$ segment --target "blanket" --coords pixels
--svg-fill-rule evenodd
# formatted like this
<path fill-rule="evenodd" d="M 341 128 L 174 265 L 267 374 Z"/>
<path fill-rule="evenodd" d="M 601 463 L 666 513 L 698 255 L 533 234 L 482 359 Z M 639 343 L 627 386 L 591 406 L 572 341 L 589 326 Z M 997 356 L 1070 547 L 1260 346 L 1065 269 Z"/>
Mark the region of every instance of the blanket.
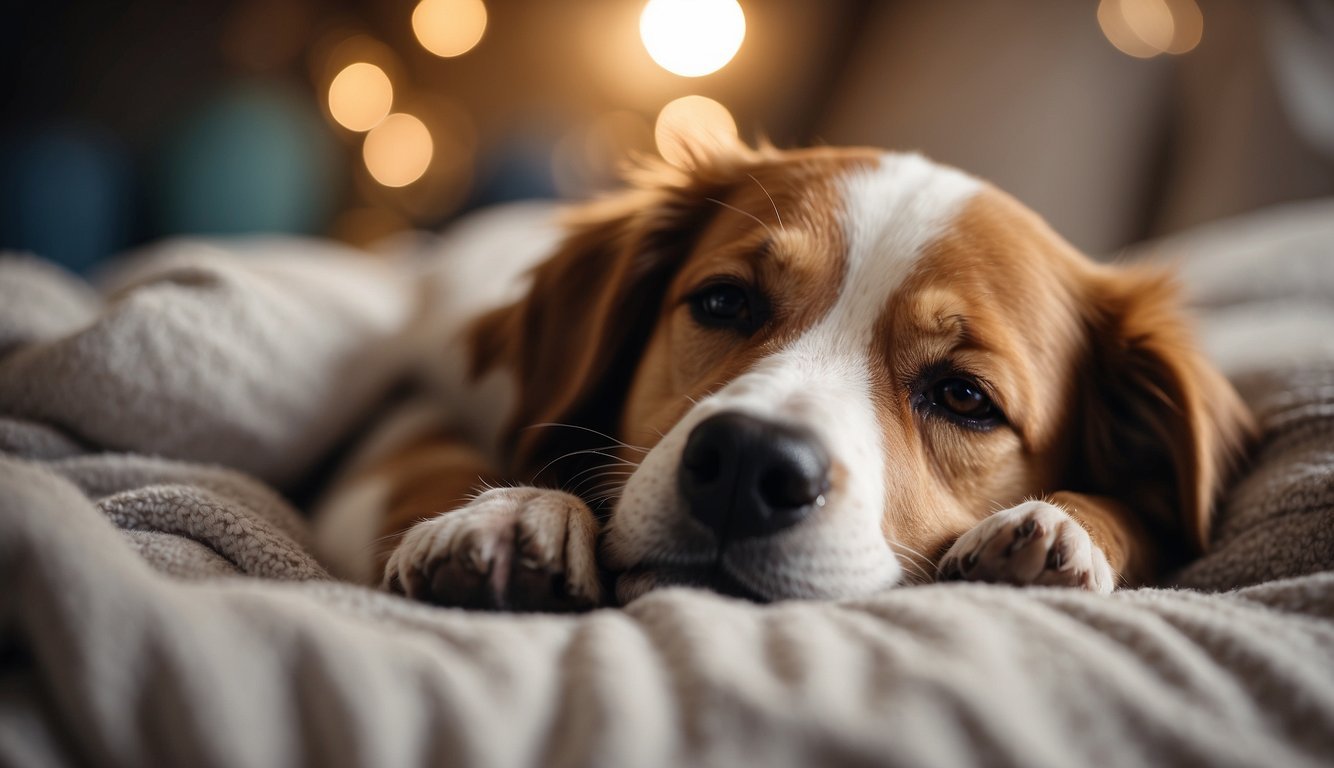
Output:
<path fill-rule="evenodd" d="M 394 337 L 410 315 L 411 268 L 307 241 L 173 242 L 135 260 L 100 293 L 36 260 L 0 259 L 0 765 L 797 765 L 1328 765 L 1334 753 L 1334 309 L 1334 203 L 1281 210 L 1159 243 L 1136 257 L 1176 261 L 1201 312 L 1205 342 L 1259 414 L 1265 441 L 1225 503 L 1212 552 L 1174 576 L 1174 586 L 1099 594 L 956 583 L 907 588 L 840 603 L 796 601 L 760 606 L 689 589 L 655 592 L 627 606 L 576 616 L 492 615 L 426 606 L 331 579 L 309 552 L 307 523 L 285 498 L 349 434 L 394 379 Z"/>

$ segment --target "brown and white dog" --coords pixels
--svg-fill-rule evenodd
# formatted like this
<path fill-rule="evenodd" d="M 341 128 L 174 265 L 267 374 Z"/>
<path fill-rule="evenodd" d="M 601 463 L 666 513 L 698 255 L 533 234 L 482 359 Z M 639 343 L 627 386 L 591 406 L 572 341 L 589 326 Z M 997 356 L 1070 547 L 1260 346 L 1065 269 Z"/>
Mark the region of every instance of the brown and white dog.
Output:
<path fill-rule="evenodd" d="M 427 323 L 436 360 L 432 418 L 405 417 L 369 452 L 320 517 L 320 538 L 347 572 L 421 600 L 465 606 L 555 611 L 629 600 L 657 586 L 695 585 L 756 599 L 843 598 L 937 578 L 1076 587 L 1100 592 L 1150 582 L 1206 546 L 1215 497 L 1253 427 L 1237 394 L 1193 345 L 1169 278 L 1158 271 L 1100 265 L 1083 257 L 1018 202 L 977 179 L 917 156 L 864 149 L 734 149 L 699 155 L 689 171 L 665 166 L 641 170 L 627 193 L 582 207 L 554 242 L 506 213 L 473 223 L 445 257 L 449 276 Z"/>

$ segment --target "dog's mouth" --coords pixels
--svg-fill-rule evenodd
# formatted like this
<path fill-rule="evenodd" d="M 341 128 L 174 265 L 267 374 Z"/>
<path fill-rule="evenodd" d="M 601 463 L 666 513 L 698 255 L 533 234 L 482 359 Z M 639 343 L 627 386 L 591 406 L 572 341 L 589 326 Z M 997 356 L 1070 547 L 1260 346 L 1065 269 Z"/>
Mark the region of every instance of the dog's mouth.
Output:
<path fill-rule="evenodd" d="M 624 605 L 652 591 L 669 587 L 683 587 L 703 589 L 727 596 L 759 603 L 772 602 L 771 598 L 744 584 L 741 579 L 732 573 L 727 562 L 729 549 L 725 543 L 722 547 L 697 541 L 692 545 L 682 542 L 677 546 L 648 555 L 632 562 L 621 561 L 604 572 L 604 586 L 610 594 L 614 594 L 619 604 Z M 599 541 L 599 551 L 605 555 L 610 551 L 607 540 L 609 532 L 604 524 Z"/>
<path fill-rule="evenodd" d="M 618 602 L 624 605 L 651 591 L 674 586 L 704 589 L 727 596 L 759 603 L 770 602 L 767 598 L 744 585 L 724 568 L 721 556 L 711 563 L 695 565 L 665 564 L 640 564 L 615 575 L 615 592 Z"/>

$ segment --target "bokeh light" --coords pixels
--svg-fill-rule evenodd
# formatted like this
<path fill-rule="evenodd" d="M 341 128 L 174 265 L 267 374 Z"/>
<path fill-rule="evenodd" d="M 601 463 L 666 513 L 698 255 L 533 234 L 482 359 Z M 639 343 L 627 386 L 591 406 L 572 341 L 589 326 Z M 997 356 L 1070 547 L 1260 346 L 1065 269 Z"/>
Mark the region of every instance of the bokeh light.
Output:
<path fill-rule="evenodd" d="M 739 49 L 745 35 L 745 15 L 736 0 L 648 0 L 640 16 L 640 33 L 645 47 L 655 62 L 668 71 L 684 77 L 697 77 L 713 73 L 728 63 Z"/>
<path fill-rule="evenodd" d="M 735 120 L 725 106 L 715 100 L 699 95 L 689 95 L 674 100 L 666 105 L 659 114 L 654 129 L 655 144 L 663 158 L 678 166 L 689 167 L 695 158 L 692 148 L 707 150 L 712 147 L 726 147 L 736 143 L 738 134 Z"/>
<path fill-rule="evenodd" d="M 334 120 L 347 129 L 360 132 L 372 129 L 388 115 L 393 101 L 393 88 L 389 78 L 381 68 L 368 62 L 357 62 L 347 66 L 334 77 L 329 88 L 328 100 L 330 113 Z"/>
<path fill-rule="evenodd" d="M 401 187 L 420 179 L 430 165 L 434 150 L 431 134 L 424 123 L 412 114 L 395 113 L 389 115 L 367 134 L 363 148 L 363 158 L 368 171 L 377 182 L 388 187 Z"/>
<path fill-rule="evenodd" d="M 1203 14 L 1195 0 L 1167 0 L 1174 20 L 1174 33 L 1171 43 L 1167 49 L 1168 54 L 1184 54 L 1196 48 L 1202 39 L 1203 27 Z"/>
<path fill-rule="evenodd" d="M 477 45 L 483 37 L 487 23 L 487 10 L 482 0 L 422 0 L 412 13 L 412 26 L 419 43 L 430 52 L 441 57 L 455 57 L 466 53 Z"/>
<path fill-rule="evenodd" d="M 1182 54 L 1194 49 L 1202 39 L 1203 15 L 1195 0 L 1101 0 L 1097 10 L 1098 22 L 1109 42 L 1125 54 L 1138 58 L 1151 58 L 1163 53 Z"/>

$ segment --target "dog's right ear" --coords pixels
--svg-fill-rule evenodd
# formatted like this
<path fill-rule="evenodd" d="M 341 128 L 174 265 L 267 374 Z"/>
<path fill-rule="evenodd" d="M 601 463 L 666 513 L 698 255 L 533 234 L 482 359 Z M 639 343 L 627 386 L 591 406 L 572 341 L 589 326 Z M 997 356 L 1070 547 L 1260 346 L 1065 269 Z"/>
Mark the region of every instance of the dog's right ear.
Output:
<path fill-rule="evenodd" d="M 538 473 L 557 478 L 573 463 L 543 474 L 544 465 L 566 452 L 607 445 L 608 440 L 578 429 L 534 425 L 575 425 L 613 435 L 640 354 L 654 326 L 667 283 L 719 208 L 715 203 L 758 160 L 759 152 L 739 147 L 696 157 L 690 171 L 662 163 L 641 166 L 630 173 L 631 190 L 576 208 L 565 222 L 568 234 L 556 254 L 533 270 L 531 288 L 523 300 L 483 316 L 473 328 L 472 376 L 479 377 L 501 364 L 518 378 L 518 403 L 505 443 L 511 477 L 539 480 Z"/>
<path fill-rule="evenodd" d="M 1144 517 L 1169 556 L 1168 568 L 1203 551 L 1209 543 L 1215 501 L 1256 433 L 1253 416 L 1224 376 L 1204 357 L 1188 328 L 1174 280 L 1154 268 L 1123 268 L 1102 271 L 1085 301 L 1091 353 L 1083 368 L 1082 445 L 1074 463 L 1084 487 L 1096 494 L 1118 499 Z"/>

